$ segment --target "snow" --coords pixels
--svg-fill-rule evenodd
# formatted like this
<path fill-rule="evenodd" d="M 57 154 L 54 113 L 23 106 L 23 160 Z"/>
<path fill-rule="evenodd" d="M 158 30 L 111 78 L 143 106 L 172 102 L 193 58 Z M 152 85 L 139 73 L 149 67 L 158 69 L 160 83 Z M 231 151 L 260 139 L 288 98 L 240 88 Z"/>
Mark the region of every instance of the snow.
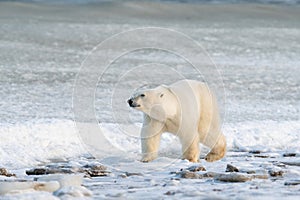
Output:
<path fill-rule="evenodd" d="M 170 134 L 165 133 L 162 138 L 159 157 L 151 163 L 142 163 L 138 160 L 140 156 L 140 143 L 137 137 L 128 136 L 118 129 L 117 124 L 102 124 L 106 136 L 110 135 L 108 140 L 123 153 L 102 155 L 99 161 L 111 170 L 112 174 L 107 177 L 84 179 L 83 187 L 79 186 L 74 178 L 63 175 L 59 177 L 40 177 L 38 181 L 57 180 L 67 185 L 53 194 L 63 199 L 79 197 L 108 198 L 139 198 L 147 194 L 153 199 L 169 194 L 173 194 L 180 198 L 199 197 L 203 198 L 207 197 L 226 198 L 232 195 L 237 198 L 235 186 L 205 179 L 191 180 L 179 179 L 171 173 L 193 166 L 194 164 L 180 158 L 180 144 L 177 138 Z M 267 185 L 271 184 L 279 190 L 285 182 L 299 179 L 300 173 L 297 166 L 276 167 L 276 163 L 294 162 L 299 163 L 300 148 L 299 143 L 295 142 L 300 140 L 298 132 L 300 128 L 298 121 L 292 122 L 282 122 L 266 121 L 264 122 L 248 122 L 224 125 L 223 129 L 228 142 L 228 152 L 225 158 L 215 163 L 208 163 L 202 160 L 202 164 L 209 171 L 219 173 L 225 171 L 226 165 L 230 163 L 238 167 L 241 172 L 254 171 L 258 174 L 267 174 L 269 170 L 284 170 L 284 179 L 277 180 L 275 185 L 271 180 L 252 180 L 247 183 L 240 183 L 239 192 L 252 196 L 256 194 L 242 188 L 259 188 L 261 195 L 266 196 L 271 195 L 275 198 L 282 198 L 285 193 L 274 193 L 274 188 Z M 57 123 L 24 126 L 2 129 L 1 136 L 5 139 L 1 141 L 1 165 L 10 169 L 20 177 L 28 178 L 24 174 L 24 168 L 49 162 L 55 167 L 55 158 L 64 161 L 70 160 L 73 167 L 83 163 L 91 164 L 91 160 L 86 162 L 83 156 L 87 154 L 86 147 L 81 141 L 74 128 L 70 129 L 74 125 L 72 121 L 56 122 Z M 11 199 L 19 199 L 36 198 L 55 199 L 44 192 L 38 192 L 31 190 L 23 190 L 15 194 L 9 193 L 4 198 Z M 286 187 L 286 194 L 298 193 L 296 187 Z M 261 151 L 259 155 L 266 156 L 266 158 L 255 157 L 248 151 Z M 297 158 L 283 157 L 283 153 L 296 153 Z M 134 173 L 140 173 L 141 175 L 127 177 L 125 172 Z M 203 147 L 201 157 L 203 158 L 209 149 Z M 16 137 L 3 137 L 7 133 Z M 206 193 L 213 190 L 220 192 Z M 51 138 L 44 138 L 50 134 Z M 201 184 L 201 189 L 196 186 Z M 226 195 L 222 193 L 226 189 Z M 288 198 L 294 199 L 293 195 Z M 16 140 L 19 136 L 21 140 Z M 40 134 L 45 132 L 48 134 Z"/>
<path fill-rule="evenodd" d="M 282 151 L 286 151 L 299 152 L 300 150 L 298 142 L 300 138 L 299 138 L 300 126 L 300 121 L 286 121 L 282 122 L 272 121 L 260 121 L 258 122 L 246 122 L 242 123 L 230 124 L 223 126 L 224 130 L 230 150 L 237 151 L 242 151 L 259 150 L 263 152 Z"/>
<path fill-rule="evenodd" d="M 46 180 L 68 181 L 67 185 L 53 193 L 35 190 L 31 188 L 1 195 L 0 199 L 65 199 L 80 198 L 109 199 L 113 198 L 136 199 L 144 198 L 153 199 L 205 199 L 209 198 L 232 199 L 283 199 L 297 199 L 300 195 L 299 185 L 289 185 L 285 183 L 299 181 L 300 135 L 300 80 L 299 71 L 300 39 L 299 6 L 265 5 L 252 4 L 248 5 L 213 5 L 148 2 L 134 4 L 128 1 L 121 3 L 114 3 L 74 5 L 52 5 L 32 3 L 0 2 L 0 166 L 16 174 L 17 177 L 0 176 L 0 181 L 28 180 L 32 181 L 33 177 L 24 174 L 30 168 L 50 164 L 59 167 L 62 161 L 76 167 L 95 162 L 105 165 L 112 173 L 103 177 L 83 178 L 83 183 L 65 175 L 49 177 L 34 176 L 42 181 Z M 100 142 L 96 150 L 84 141 L 74 117 L 73 98 L 74 84 L 82 62 L 93 48 L 103 40 L 120 32 L 147 26 L 156 26 L 170 28 L 188 35 L 201 44 L 210 55 L 221 74 L 222 82 L 209 70 L 205 75 L 209 75 L 217 89 L 224 90 L 220 97 L 223 120 L 222 129 L 227 139 L 228 153 L 222 160 L 214 163 L 207 163 L 202 159 L 209 150 L 201 145 L 201 163 L 208 172 L 225 173 L 226 165 L 231 164 L 237 167 L 241 173 L 254 172 L 260 175 L 268 175 L 269 171 L 283 171 L 283 177 L 270 177 L 266 179 L 255 179 L 242 183 L 225 183 L 212 178 L 194 179 L 179 178 L 174 172 L 179 172 L 196 164 L 180 159 L 180 146 L 178 138 L 168 133 L 163 134 L 158 158 L 151 163 L 141 163 L 139 133 L 142 121 L 142 115 L 126 106 L 126 100 L 133 91 L 140 87 L 151 87 L 162 83 L 167 84 L 177 80 L 183 76 L 190 79 L 205 80 L 204 74 L 199 74 L 181 57 L 168 52 L 145 49 L 124 55 L 113 62 L 98 82 L 94 93 L 95 99 L 93 107 L 97 124 L 93 124 L 89 119 L 80 124 L 95 133 L 94 141 L 107 140 L 113 149 L 105 150 Z M 87 77 L 92 77 L 95 71 L 87 71 Z M 113 54 L 118 45 L 108 51 Z M 179 12 L 167 14 L 169 10 Z M 283 156 L 290 153 L 295 156 Z M 96 154 L 101 156 L 91 159 Z"/>
<path fill-rule="evenodd" d="M 13 169 L 18 169 L 24 167 L 35 166 L 39 164 L 49 162 L 56 159 L 61 160 L 65 160 L 74 158 L 88 154 L 88 150 L 93 154 L 93 149 L 86 149 L 88 146 L 82 142 L 73 121 L 64 120 L 50 123 L 45 123 L 9 126 L 0 128 L 1 141 L 0 142 L 0 162 L 2 167 Z M 227 147 L 229 151 L 241 151 L 247 152 L 253 150 L 257 150 L 263 152 L 289 152 L 300 153 L 299 143 L 294 141 L 300 141 L 300 134 L 294 134 L 300 132 L 300 121 L 294 121 L 282 122 L 270 121 L 248 122 L 240 123 L 228 123 L 223 126 L 223 131 L 227 139 Z M 105 139 L 109 141 L 114 147 L 124 154 L 137 158 L 140 156 L 140 139 L 138 133 L 142 124 L 130 125 L 123 125 L 111 123 L 104 123 L 99 127 L 104 133 Z M 160 148 L 160 156 L 170 156 L 176 159 L 180 158 L 181 147 L 178 138 L 171 134 L 165 133 L 162 137 Z M 129 135 L 123 130 L 134 130 L 135 134 Z M 207 153 L 207 149 L 203 146 L 203 151 Z M 109 155 L 103 155 L 104 158 Z M 105 151 L 99 147 L 100 150 Z M 119 156 L 117 154 L 112 156 Z"/>
<path fill-rule="evenodd" d="M 1 148 L 0 151 L 0 162 L 3 167 L 14 169 L 25 167 L 35 166 L 40 163 L 49 162 L 49 159 L 66 159 L 70 157 L 75 157 L 84 154 L 84 149 L 75 130 L 74 122 L 70 121 L 62 121 L 60 122 L 16 125 L 14 126 L 2 126 L 0 129 L 0 134 L 1 138 L 0 143 Z"/>

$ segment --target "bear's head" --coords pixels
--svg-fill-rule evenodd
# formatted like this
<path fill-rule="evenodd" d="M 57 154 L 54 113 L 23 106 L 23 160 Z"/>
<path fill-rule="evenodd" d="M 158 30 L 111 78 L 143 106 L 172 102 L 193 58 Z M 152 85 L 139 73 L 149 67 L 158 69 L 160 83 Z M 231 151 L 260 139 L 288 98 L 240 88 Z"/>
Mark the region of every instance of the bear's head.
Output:
<path fill-rule="evenodd" d="M 176 97 L 170 89 L 166 86 L 163 85 L 156 88 L 142 91 L 136 93 L 132 95 L 132 97 L 127 101 L 130 107 L 143 112 L 152 118 L 157 120 L 160 121 L 165 121 L 167 118 L 172 117 L 177 114 L 177 101 Z"/>

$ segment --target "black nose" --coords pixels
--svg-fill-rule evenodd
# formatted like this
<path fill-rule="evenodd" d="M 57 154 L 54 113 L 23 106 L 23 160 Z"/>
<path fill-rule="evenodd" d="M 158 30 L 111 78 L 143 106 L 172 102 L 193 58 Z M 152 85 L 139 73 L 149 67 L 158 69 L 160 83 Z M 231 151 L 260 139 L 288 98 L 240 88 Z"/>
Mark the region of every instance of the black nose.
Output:
<path fill-rule="evenodd" d="M 133 101 L 134 100 L 130 99 L 126 102 L 131 106 L 132 106 L 133 102 Z"/>

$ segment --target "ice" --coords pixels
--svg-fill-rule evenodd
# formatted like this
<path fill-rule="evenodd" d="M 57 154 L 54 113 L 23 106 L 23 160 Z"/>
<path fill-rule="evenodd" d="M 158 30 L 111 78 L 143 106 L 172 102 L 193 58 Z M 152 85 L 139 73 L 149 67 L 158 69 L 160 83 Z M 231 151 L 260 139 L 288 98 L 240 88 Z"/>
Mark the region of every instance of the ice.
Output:
<path fill-rule="evenodd" d="M 55 191 L 59 189 L 59 183 L 56 181 L 51 181 L 47 182 L 1 182 L 0 185 L 0 194 L 13 193 L 20 192 L 26 190 L 34 189 L 40 191 L 54 192 Z"/>
<path fill-rule="evenodd" d="M 41 199 L 48 200 L 59 200 L 59 198 L 52 195 L 51 193 L 47 192 L 39 192 L 32 190 L 27 190 L 29 191 L 24 191 L 20 193 L 12 194 L 8 194 L 4 196 L 1 196 L 1 199 L 6 200 L 20 200 L 18 199 L 27 200 L 37 200 Z"/>
<path fill-rule="evenodd" d="M 39 181 L 58 181 L 60 186 L 60 188 L 72 186 L 81 186 L 83 177 L 82 175 L 63 175 L 57 174 L 59 175 L 53 175 L 43 176 L 36 179 Z"/>
<path fill-rule="evenodd" d="M 90 197 L 92 196 L 92 192 L 84 187 L 80 186 L 67 186 L 69 187 L 65 187 L 61 189 L 60 189 L 53 194 L 57 196 L 61 198 L 59 199 L 64 199 L 84 197 Z"/>
<path fill-rule="evenodd" d="M 45 123 L 9 126 L 2 126 L 0 129 L 1 140 L 0 141 L 0 162 L 2 166 L 13 169 L 18 169 L 18 168 L 34 166 L 40 163 L 46 162 L 50 159 L 65 159 L 71 157 L 75 157 L 84 154 L 85 151 L 83 146 L 75 129 L 73 121 L 60 121 L 62 122 Z"/>
<path fill-rule="evenodd" d="M 299 152 L 300 150 L 298 140 L 299 142 L 299 134 L 294 134 L 300 132 L 300 121 L 289 121 L 285 122 L 269 121 L 261 121 L 257 122 L 248 122 L 232 124 L 228 124 L 224 125 L 224 132 L 227 138 L 228 146 L 232 150 L 246 151 L 255 150 L 259 150 L 263 152 L 270 151 L 288 151 Z"/>

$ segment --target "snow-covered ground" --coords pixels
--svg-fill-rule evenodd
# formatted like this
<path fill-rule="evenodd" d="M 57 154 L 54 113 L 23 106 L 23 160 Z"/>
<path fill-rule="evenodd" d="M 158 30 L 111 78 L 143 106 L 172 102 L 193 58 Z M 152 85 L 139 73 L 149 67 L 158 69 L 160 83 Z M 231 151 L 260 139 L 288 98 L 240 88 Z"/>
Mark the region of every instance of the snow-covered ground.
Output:
<path fill-rule="evenodd" d="M 122 3 L 104 2 L 97 4 L 64 5 L 10 2 L 0 1 L 0 164 L 0 168 L 5 168 L 17 175 L 17 179 L 32 180 L 30 176 L 25 175 L 25 170 L 33 167 L 44 166 L 50 163 L 59 166 L 59 162 L 67 162 L 74 167 L 86 163 L 99 162 L 108 167 L 109 175 L 104 177 L 84 178 L 83 186 L 92 191 L 93 195 L 85 198 L 106 199 L 196 199 L 208 199 L 212 198 L 229 199 L 283 199 L 297 199 L 300 195 L 300 185 L 288 184 L 300 181 L 300 69 L 300 5 L 240 4 L 203 4 L 159 2 L 144 2 L 134 3 L 127 1 Z M 180 159 L 180 146 L 177 138 L 167 133 L 163 135 L 158 159 L 150 163 L 142 163 L 138 161 L 140 155 L 139 130 L 142 120 L 141 114 L 128 108 L 126 102 L 127 94 L 144 85 L 151 87 L 162 83 L 167 84 L 179 79 L 178 72 L 186 78 L 202 80 L 212 80 L 220 94 L 223 123 L 223 131 L 228 141 L 228 152 L 226 158 L 214 163 L 201 162 L 208 172 L 224 173 L 227 164 L 232 164 L 242 171 L 254 171 L 258 174 L 268 175 L 268 179 L 255 179 L 241 183 L 225 183 L 212 178 L 192 179 L 179 178 L 178 172 L 195 164 Z M 197 41 L 207 52 L 218 67 L 220 76 L 209 70 L 200 75 L 183 59 L 169 52 L 147 49 L 131 52 L 114 61 L 95 85 L 94 117 L 99 123 L 98 129 L 104 134 L 100 136 L 111 143 L 114 149 L 110 153 L 104 152 L 100 158 L 91 159 L 89 153 L 95 153 L 84 141 L 79 131 L 73 106 L 73 94 L 76 77 L 84 60 L 96 45 L 115 34 L 141 27 L 160 27 L 175 30 L 185 34 Z M 67 196 L 32 190 L 0 195 L 0 199 L 46 199 L 67 198 Z M 84 189 L 68 189 L 75 196 L 83 195 Z M 271 177 L 268 171 L 282 171 L 283 176 Z M 93 77 L 93 71 L 87 71 L 85 77 Z M 116 53 L 117 44 L 111 48 L 111 54 Z M 201 157 L 209 150 L 203 146 Z M 88 126 L 94 125 L 88 120 L 83 122 Z M 0 176 L 0 180 L 15 179 Z M 149 38 L 155 40 L 163 40 L 160 38 Z M 169 66 L 174 69 L 171 74 Z"/>

